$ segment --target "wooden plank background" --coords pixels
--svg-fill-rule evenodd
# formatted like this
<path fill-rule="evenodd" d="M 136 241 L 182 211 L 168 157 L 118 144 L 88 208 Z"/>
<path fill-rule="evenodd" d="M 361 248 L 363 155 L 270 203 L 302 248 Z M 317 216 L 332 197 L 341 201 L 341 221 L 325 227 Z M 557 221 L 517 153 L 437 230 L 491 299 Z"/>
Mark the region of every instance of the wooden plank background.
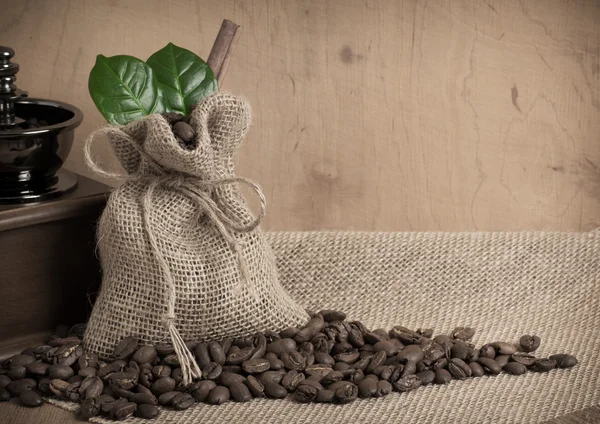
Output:
<path fill-rule="evenodd" d="M 231 62 L 224 89 L 248 97 L 254 108 L 254 125 L 239 155 L 238 173 L 260 182 L 270 203 L 265 228 L 274 229 L 449 230 L 507 230 L 524 229 L 589 230 L 600 225 L 600 2 L 596 0 L 345 0 L 331 1 L 87 0 L 0 0 L 0 43 L 15 48 L 21 68 L 17 84 L 33 96 L 63 100 L 79 106 L 86 115 L 66 167 L 90 176 L 83 162 L 82 139 L 104 123 L 88 95 L 87 78 L 97 55 L 130 54 L 144 59 L 170 41 L 193 50 L 206 59 L 223 17 L 243 25 L 243 32 Z M 106 144 L 98 143 L 97 153 L 104 163 L 117 167 Z"/>

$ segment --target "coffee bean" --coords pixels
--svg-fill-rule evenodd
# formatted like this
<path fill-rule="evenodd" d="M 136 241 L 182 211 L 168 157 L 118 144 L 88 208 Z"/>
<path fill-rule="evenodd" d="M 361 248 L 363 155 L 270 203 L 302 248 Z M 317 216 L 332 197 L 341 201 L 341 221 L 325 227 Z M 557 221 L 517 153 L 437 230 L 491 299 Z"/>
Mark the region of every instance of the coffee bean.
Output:
<path fill-rule="evenodd" d="M 242 369 L 247 373 L 252 374 L 256 374 L 264 372 L 271 368 L 271 361 L 264 359 L 250 359 L 242 362 Z"/>
<path fill-rule="evenodd" d="M 12 381 L 8 376 L 4 375 L 0 375 L 0 388 L 4 388 Z"/>
<path fill-rule="evenodd" d="M 452 331 L 451 336 L 452 338 L 464 341 L 468 341 L 471 340 L 475 333 L 475 329 L 467 327 L 457 327 Z"/>
<path fill-rule="evenodd" d="M 448 365 L 448 370 L 454 378 L 459 379 L 464 379 L 470 377 L 472 373 L 471 369 L 468 364 L 465 363 L 462 359 L 456 358 L 452 358 Z"/>
<path fill-rule="evenodd" d="M 247 378 L 242 375 L 233 373 L 225 371 L 222 372 L 218 379 L 219 384 L 226 387 L 230 387 L 232 383 L 240 382 L 244 382 Z M 267 372 L 262 374 L 261 376 L 271 372 Z M 279 372 L 272 372 L 279 374 Z"/>
<path fill-rule="evenodd" d="M 142 404 L 138 405 L 136 413 L 135 413 L 137 417 L 141 418 L 150 419 L 156 418 L 159 414 L 159 410 L 156 406 L 149 404 Z"/>
<path fill-rule="evenodd" d="M 377 394 L 378 381 L 370 378 L 368 379 L 363 379 L 358 385 L 359 396 L 362 398 L 368 398 L 373 397 Z"/>
<path fill-rule="evenodd" d="M 403 377 L 407 375 L 416 374 L 417 370 L 416 369 L 416 364 L 413 362 L 409 362 L 404 365 L 404 368 L 401 374 L 401 377 Z"/>
<path fill-rule="evenodd" d="M 547 372 L 557 368 L 557 363 L 554 359 L 546 358 L 542 358 L 544 359 L 540 359 L 536 360 L 536 361 L 532 367 L 532 370 L 538 372 Z"/>
<path fill-rule="evenodd" d="M 86 378 L 81 383 L 79 390 L 82 399 L 94 398 L 101 395 L 104 389 L 104 384 L 101 379 L 95 376 L 91 376 Z"/>
<path fill-rule="evenodd" d="M 293 339 L 289 338 L 282 338 L 282 339 L 269 343 L 266 348 L 266 351 L 274 353 L 279 357 L 285 353 L 289 353 L 295 351 L 297 348 L 297 344 Z"/>
<path fill-rule="evenodd" d="M 162 377 L 153 382 L 151 389 L 153 393 L 157 396 L 159 396 L 164 393 L 169 392 L 174 390 L 176 386 L 176 382 L 173 378 L 169 377 Z"/>
<path fill-rule="evenodd" d="M 351 366 L 349 364 L 341 362 L 336 362 L 333 367 L 334 370 L 339 371 L 343 371 L 351 368 Z"/>
<path fill-rule="evenodd" d="M 222 366 L 215 362 L 211 362 L 204 366 L 201 370 L 203 377 L 209 380 L 215 380 L 221 375 L 222 371 Z M 176 381 L 179 385 L 183 379 L 181 368 L 177 368 L 177 369 L 173 371 L 173 375 L 172 376 Z"/>
<path fill-rule="evenodd" d="M 305 380 L 305 375 L 302 373 L 295 370 L 291 370 L 281 379 L 281 385 L 286 388 L 289 392 L 293 392 L 298 386 L 301 383 Z"/>
<path fill-rule="evenodd" d="M 498 364 L 500 367 L 504 367 L 509 361 L 511 357 L 510 355 L 498 355 L 500 356 L 496 356 L 495 360 Z"/>
<path fill-rule="evenodd" d="M 335 399 L 335 392 L 331 390 L 322 390 L 317 392 L 314 401 L 320 403 L 332 403 Z"/>
<path fill-rule="evenodd" d="M 479 352 L 479 357 L 482 358 L 489 358 L 494 359 L 496 355 L 494 347 L 489 344 L 485 344 L 487 345 L 482 346 Z"/>
<path fill-rule="evenodd" d="M 158 356 L 158 353 L 155 347 L 150 345 L 140 346 L 133 355 L 132 360 L 139 364 L 148 363 L 153 363 Z"/>
<path fill-rule="evenodd" d="M 137 410 L 137 405 L 132 402 L 127 402 L 123 403 L 119 403 L 114 405 L 110 412 L 110 417 L 115 420 L 124 420 L 129 417 L 133 415 Z"/>
<path fill-rule="evenodd" d="M 264 395 L 264 386 L 258 379 L 251 375 L 249 375 L 244 383 L 249 389 L 251 393 L 254 397 L 263 397 Z"/>
<path fill-rule="evenodd" d="M 95 367 L 87 367 L 82 369 L 81 368 L 78 372 L 78 375 L 84 378 L 94 376 L 96 376 L 97 370 Z"/>
<path fill-rule="evenodd" d="M 294 351 L 290 353 L 283 353 L 281 357 L 282 362 L 283 362 L 285 367 L 289 370 L 303 370 L 306 365 L 306 360 L 298 351 Z"/>
<path fill-rule="evenodd" d="M 92 417 L 96 416 L 100 414 L 102 405 L 101 401 L 97 398 L 90 398 L 83 401 L 80 406 L 78 413 L 82 418 L 87 420 Z"/>
<path fill-rule="evenodd" d="M 180 393 L 174 397 L 171 401 L 171 406 L 176 410 L 185 410 L 192 406 L 195 402 L 194 397 L 187 393 Z"/>
<path fill-rule="evenodd" d="M 508 362 L 503 368 L 504 371 L 509 374 L 514 375 L 521 375 L 526 373 L 528 368 L 524 365 L 520 363 L 516 362 Z"/>
<path fill-rule="evenodd" d="M 445 351 L 443 347 L 439 344 L 432 341 L 427 344 L 423 345 L 421 349 L 423 353 L 422 361 L 426 364 L 430 366 L 434 364 L 438 360 L 445 357 Z"/>
<path fill-rule="evenodd" d="M 422 337 L 420 334 L 405 327 L 399 326 L 395 326 L 389 331 L 389 335 L 391 338 L 395 338 L 399 339 L 402 343 L 407 344 L 415 344 L 419 343 Z"/>
<path fill-rule="evenodd" d="M 230 352 L 226 359 L 226 363 L 232 365 L 238 365 L 243 363 L 251 358 L 254 351 L 254 347 L 248 347 L 238 350 L 231 353 L 232 349 L 230 349 Z"/>
<path fill-rule="evenodd" d="M 408 345 L 399 352 L 396 356 L 397 360 L 401 363 L 412 362 L 416 363 L 424 359 L 424 355 L 423 351 L 420 346 L 416 345 Z"/>
<path fill-rule="evenodd" d="M 480 377 L 485 375 L 485 372 L 482 366 L 477 362 L 469 362 L 468 364 L 471 369 L 471 376 L 474 377 Z"/>
<path fill-rule="evenodd" d="M 156 397 L 151 393 L 137 393 L 133 394 L 129 399 L 129 400 L 139 405 L 146 404 L 153 405 L 157 405 L 158 401 Z"/>
<path fill-rule="evenodd" d="M 177 121 L 173 126 L 173 133 L 183 141 L 186 145 L 193 140 L 195 136 L 195 132 L 192 127 L 188 124 L 182 121 Z"/>
<path fill-rule="evenodd" d="M 164 357 L 170 354 L 174 353 L 174 349 L 172 345 L 168 344 L 155 344 L 154 346 L 157 351 L 157 352 L 160 357 Z"/>
<path fill-rule="evenodd" d="M 318 392 L 316 388 L 310 385 L 300 384 L 296 389 L 294 394 L 294 398 L 297 402 L 304 403 L 308 403 L 314 400 Z"/>
<path fill-rule="evenodd" d="M 247 402 L 252 399 L 252 395 L 248 387 L 243 383 L 233 383 L 229 388 L 230 394 L 232 399 L 237 402 Z"/>
<path fill-rule="evenodd" d="M 34 362 L 29 364 L 25 366 L 26 370 L 27 373 L 31 375 L 42 376 L 43 376 L 47 375 L 50 365 L 46 363 L 39 361 L 38 362 Z"/>
<path fill-rule="evenodd" d="M 422 385 L 428 385 L 433 383 L 435 379 L 435 372 L 430 370 L 428 370 L 416 374 L 419 378 L 421 382 Z"/>
<path fill-rule="evenodd" d="M 209 352 L 207 343 L 199 343 L 194 350 L 194 355 L 197 362 L 200 367 L 204 367 L 210 362 L 212 362 Z M 226 353 L 223 351 L 224 355 Z M 222 350 L 222 345 L 221 348 Z"/>
<path fill-rule="evenodd" d="M 388 380 L 392 383 L 393 383 L 399 379 L 404 375 L 405 375 L 405 365 L 401 364 L 400 364 L 396 366 L 395 366 L 394 370 Z"/>
<path fill-rule="evenodd" d="M 79 369 L 81 369 L 89 367 L 96 367 L 98 364 L 99 359 L 97 354 L 95 353 L 86 352 L 84 351 L 79 357 L 77 361 L 77 366 L 78 364 Z"/>
<path fill-rule="evenodd" d="M 217 386 L 210 391 L 207 401 L 209 404 L 218 405 L 222 404 L 230 399 L 230 392 L 228 388 L 223 386 Z"/>
<path fill-rule="evenodd" d="M 41 396 L 41 395 L 36 392 L 31 390 L 32 391 L 27 391 L 23 393 L 19 396 L 19 401 L 20 401 L 22 405 L 30 407 L 38 407 L 42 405 L 43 404 L 43 400 Z"/>
<path fill-rule="evenodd" d="M 433 335 L 434 330 L 430 328 L 420 328 L 415 331 L 423 336 L 422 337 L 430 338 L 434 336 Z"/>
<path fill-rule="evenodd" d="M 323 318 L 319 313 L 309 320 L 309 321 L 304 328 L 303 328 L 296 334 L 294 338 L 295 342 L 301 343 L 309 341 L 320 331 L 325 327 L 325 322 Z"/>
<path fill-rule="evenodd" d="M 13 395 L 11 396 L 18 397 L 23 393 L 35 389 L 37 385 L 36 381 L 30 378 L 22 379 L 13 381 L 6 386 L 6 389 Z M 68 386 L 68 383 L 65 382 L 66 386 L 63 387 Z"/>
<path fill-rule="evenodd" d="M 177 354 L 176 353 L 172 353 L 167 355 L 163 358 L 161 363 L 172 367 L 178 367 L 180 366 L 180 362 Z"/>
<path fill-rule="evenodd" d="M 34 362 L 35 362 L 35 357 L 29 355 L 17 354 L 10 358 L 4 365 L 12 368 L 13 367 L 24 367 Z"/>
<path fill-rule="evenodd" d="M 318 313 L 323 317 L 324 322 L 330 323 L 328 322 L 338 321 L 344 321 L 346 318 L 346 314 L 343 312 L 335 310 L 323 310 Z"/>
<path fill-rule="evenodd" d="M 108 381 L 110 385 L 113 389 L 117 388 L 120 389 L 129 390 L 134 387 L 138 384 L 138 379 L 139 375 L 132 371 L 124 371 L 111 374 Z"/>
<path fill-rule="evenodd" d="M 412 374 L 410 375 L 406 375 L 402 377 L 397 381 L 393 383 L 393 388 L 397 391 L 402 392 L 406 392 L 417 389 L 421 386 L 421 382 L 418 376 Z"/>
<path fill-rule="evenodd" d="M 397 366 L 393 365 L 386 365 L 388 366 L 383 366 L 378 375 L 380 379 L 389 381 Z"/>
<path fill-rule="evenodd" d="M 12 397 L 10 392 L 5 388 L 4 387 L 0 387 L 0 402 L 3 402 L 10 401 Z"/>
<path fill-rule="evenodd" d="M 268 332 L 264 334 L 259 334 L 255 337 L 254 344 L 254 350 L 250 359 L 258 359 L 262 358 L 266 352 L 266 347 L 268 343 L 275 340 L 279 340 L 280 338 L 278 334 L 274 332 Z M 268 334 L 268 339 L 266 338 Z"/>
<path fill-rule="evenodd" d="M 498 374 L 501 372 L 502 368 L 495 360 L 490 358 L 484 357 L 480 357 L 477 362 L 482 366 L 486 373 L 491 374 Z"/>
<path fill-rule="evenodd" d="M 435 371 L 435 378 L 434 383 L 437 384 L 447 384 L 452 380 L 452 376 L 448 370 L 444 369 L 439 369 Z"/>
<path fill-rule="evenodd" d="M 294 339 L 295 335 L 301 330 L 299 328 L 295 327 L 288 327 L 280 332 L 279 335 L 281 339 L 286 338 Z"/>
<path fill-rule="evenodd" d="M 284 369 L 285 367 L 284 363 L 279 359 L 277 358 L 273 359 L 268 359 L 269 363 L 269 369 L 273 371 L 276 371 Z M 241 368 L 240 371 L 241 373 Z"/>
<path fill-rule="evenodd" d="M 51 394 L 49 386 L 50 384 L 51 379 L 48 377 L 41 377 L 38 381 L 38 387 L 37 387 L 40 392 L 45 395 L 49 395 Z"/>
<path fill-rule="evenodd" d="M 540 337 L 533 335 L 523 335 L 519 340 L 519 345 L 520 349 L 524 352 L 532 352 L 538 349 L 540 345 L 541 341 Z"/>
<path fill-rule="evenodd" d="M 199 383 L 206 383 L 193 391 L 192 394 L 196 400 L 200 401 L 204 401 L 208 396 L 208 392 L 217 385 L 213 382 L 204 380 Z M 165 406 L 170 406 L 173 398 L 182 392 L 176 391 L 170 391 L 160 395 L 157 400 L 160 405 Z M 206 393 L 204 397 L 201 396 L 206 389 Z"/>
<path fill-rule="evenodd" d="M 574 366 L 578 363 L 577 359 L 574 356 L 566 354 L 554 354 L 556 355 L 552 355 L 548 358 L 551 360 L 554 360 L 559 368 L 570 368 Z"/>
<path fill-rule="evenodd" d="M 124 368 L 124 363 L 116 361 L 100 368 L 99 368 L 96 375 L 104 381 L 108 381 L 109 377 L 113 374 L 117 372 L 121 372 Z M 49 371 L 51 377 L 52 370 L 52 366 Z"/>
<path fill-rule="evenodd" d="M 352 402 L 356 400 L 358 396 L 358 387 L 354 384 L 350 384 L 352 385 L 347 385 L 343 387 L 338 388 L 335 392 L 335 396 L 337 403 L 344 404 Z"/>
<path fill-rule="evenodd" d="M 532 366 L 535 362 L 536 360 L 535 356 L 526 353 L 520 352 L 516 352 L 515 354 L 511 355 L 511 361 L 517 362 L 522 364 L 528 367 Z"/>
<path fill-rule="evenodd" d="M 101 403 L 100 409 L 100 413 L 105 415 L 109 415 L 115 404 L 122 404 L 127 402 L 127 400 L 122 398 L 117 400 L 112 396 L 104 394 L 97 398 Z"/>
<path fill-rule="evenodd" d="M 374 396 L 375 397 L 381 397 L 386 396 L 392 392 L 393 391 L 393 387 L 391 383 L 387 381 L 383 380 L 377 382 L 377 390 Z"/>
<path fill-rule="evenodd" d="M 459 340 L 457 340 L 454 344 L 451 349 L 451 358 L 457 358 L 466 361 L 470 353 L 470 349 L 466 344 Z"/>
<path fill-rule="evenodd" d="M 365 345 L 365 340 L 363 335 L 358 328 L 351 326 L 351 327 L 348 333 L 348 341 L 352 346 L 357 347 L 361 347 Z"/>
<path fill-rule="evenodd" d="M 139 343 L 137 339 L 133 337 L 125 337 L 122 341 L 118 343 L 113 352 L 114 357 L 117 359 L 125 360 L 135 353 L 136 350 L 138 349 Z"/>
<path fill-rule="evenodd" d="M 379 351 L 374 354 L 370 359 L 368 366 L 366 368 L 365 372 L 368 374 L 372 372 L 376 367 L 383 365 L 387 357 L 386 353 L 383 351 Z"/>
<path fill-rule="evenodd" d="M 172 371 L 171 367 L 170 367 L 166 365 L 157 365 L 152 368 L 152 376 L 156 379 L 163 377 L 168 377 L 170 376 Z"/>
<path fill-rule="evenodd" d="M 151 370 L 145 369 L 141 369 L 140 371 L 139 380 L 138 378 L 139 384 L 140 384 L 147 388 L 150 388 L 154 381 L 154 378 L 152 374 Z"/>
<path fill-rule="evenodd" d="M 48 370 L 48 376 L 52 379 L 57 379 L 66 380 L 75 374 L 72 368 L 66 365 L 55 364 L 50 366 Z"/>
<path fill-rule="evenodd" d="M 432 341 L 436 343 L 441 345 L 442 344 L 445 342 L 452 342 L 453 340 L 450 336 L 443 334 L 439 334 L 434 337 Z"/>
<path fill-rule="evenodd" d="M 495 348 L 496 354 L 505 355 L 510 355 L 515 354 L 517 350 L 515 346 L 509 343 L 503 342 L 493 342 L 495 343 L 490 343 L 491 346 Z"/>
<path fill-rule="evenodd" d="M 219 343 L 215 342 L 211 342 L 207 345 L 211 360 L 221 365 L 224 365 L 228 359 L 222 347 Z M 235 358 L 235 356 L 232 357 Z M 229 362 L 232 363 L 234 362 Z"/>
<path fill-rule="evenodd" d="M 8 371 L 6 375 L 13 380 L 19 380 L 25 378 L 27 375 L 27 370 L 25 366 L 12 366 L 10 370 Z"/>

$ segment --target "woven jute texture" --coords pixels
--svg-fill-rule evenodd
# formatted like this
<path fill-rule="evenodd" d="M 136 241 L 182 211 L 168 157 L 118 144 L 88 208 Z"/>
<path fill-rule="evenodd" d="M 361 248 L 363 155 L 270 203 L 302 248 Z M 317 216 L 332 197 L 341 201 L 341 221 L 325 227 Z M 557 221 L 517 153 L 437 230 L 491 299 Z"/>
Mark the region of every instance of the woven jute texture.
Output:
<path fill-rule="evenodd" d="M 432 233 L 278 232 L 265 234 L 276 254 L 281 283 L 296 300 L 308 309 L 337 308 L 347 312 L 349 319 L 361 320 L 371 328 L 389 328 L 398 324 L 413 328 L 432 327 L 438 332 L 449 332 L 457 325 L 469 325 L 478 329 L 473 342 L 516 341 L 523 334 L 538 334 L 543 341 L 537 356 L 566 352 L 576 356 L 580 363 L 571 370 L 556 370 L 546 374 L 531 373 L 521 376 L 504 375 L 453 382 L 446 386 L 427 386 L 407 394 L 394 393 L 382 399 L 360 400 L 348 405 L 298 404 L 291 401 L 255 400 L 246 404 L 227 403 L 220 406 L 198 405 L 184 412 L 162 410 L 156 424 L 217 422 L 230 423 L 372 423 L 395 422 L 435 423 L 539 423 L 592 406 L 600 404 L 600 232 L 580 233 Z M 131 424 L 143 421 L 129 418 Z M 93 418 L 93 422 L 109 422 Z"/>
<path fill-rule="evenodd" d="M 279 283 L 273 254 L 258 226 L 264 214 L 265 202 L 260 189 L 254 183 L 234 175 L 233 156 L 249 127 L 251 110 L 245 100 L 226 94 L 218 93 L 203 100 L 192 113 L 190 124 L 197 133 L 196 146 L 189 150 L 181 147 L 166 120 L 161 115 L 152 115 L 124 127 L 108 127 L 90 135 L 86 148 L 88 163 L 93 170 L 105 174 L 93 161 L 89 149 L 92 141 L 98 134 L 107 134 L 116 155 L 128 174 L 124 185 L 112 192 L 99 222 L 97 234 L 103 281 L 84 336 L 85 348 L 110 360 L 115 345 L 125 336 L 134 336 L 148 343 L 173 343 L 178 354 L 189 357 L 184 374 L 199 376 L 199 371 L 183 340 L 210 340 L 227 336 L 236 337 L 298 324 L 308 319 L 306 312 L 293 301 Z M 255 219 L 240 192 L 240 183 L 248 184 L 261 198 L 261 215 Z"/>

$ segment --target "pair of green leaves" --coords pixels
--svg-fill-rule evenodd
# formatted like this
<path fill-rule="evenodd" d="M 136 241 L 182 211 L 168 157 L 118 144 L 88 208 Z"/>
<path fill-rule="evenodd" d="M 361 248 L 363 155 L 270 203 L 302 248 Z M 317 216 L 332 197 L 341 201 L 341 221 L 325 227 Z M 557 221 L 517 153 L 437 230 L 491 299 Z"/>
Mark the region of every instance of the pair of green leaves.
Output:
<path fill-rule="evenodd" d="M 132 56 L 122 55 L 107 57 L 99 54 L 89 77 L 88 86 L 93 101 L 106 120 L 112 124 L 123 125 L 147 115 L 166 112 L 177 112 L 185 115 L 189 113 L 190 106 L 197 103 L 203 98 L 217 90 L 216 77 L 206 62 L 190 51 L 170 44 L 156 52 L 145 62 Z"/>

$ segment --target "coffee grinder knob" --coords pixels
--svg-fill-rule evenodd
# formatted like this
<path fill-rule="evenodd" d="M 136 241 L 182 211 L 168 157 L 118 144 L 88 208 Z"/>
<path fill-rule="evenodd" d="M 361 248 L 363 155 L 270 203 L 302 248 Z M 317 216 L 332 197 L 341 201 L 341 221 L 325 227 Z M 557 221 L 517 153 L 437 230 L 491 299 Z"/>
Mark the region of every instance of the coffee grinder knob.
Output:
<path fill-rule="evenodd" d="M 23 120 L 15 116 L 15 110 L 14 103 L 20 98 L 27 95 L 27 93 L 17 89 L 15 84 L 16 78 L 16 74 L 19 70 L 19 65 L 10 61 L 15 54 L 13 49 L 4 46 L 0 46 L 0 129 L 9 129 L 23 122 Z"/>

